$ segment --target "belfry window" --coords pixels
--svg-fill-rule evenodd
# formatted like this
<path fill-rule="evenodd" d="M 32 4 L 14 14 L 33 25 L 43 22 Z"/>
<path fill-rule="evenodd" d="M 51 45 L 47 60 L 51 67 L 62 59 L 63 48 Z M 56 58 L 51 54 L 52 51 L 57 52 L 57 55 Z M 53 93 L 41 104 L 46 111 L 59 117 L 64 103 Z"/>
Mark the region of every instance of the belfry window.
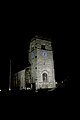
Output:
<path fill-rule="evenodd" d="M 45 45 L 41 45 L 41 49 L 45 50 Z"/>
<path fill-rule="evenodd" d="M 34 47 L 31 47 L 31 51 L 35 50 L 34 49 Z"/>
<path fill-rule="evenodd" d="M 47 74 L 45 73 L 43 73 L 43 81 L 47 81 Z"/>
<path fill-rule="evenodd" d="M 31 46 L 31 51 L 35 50 L 34 49 L 34 45 Z"/>
<path fill-rule="evenodd" d="M 35 43 L 35 48 L 37 48 L 37 43 Z"/>

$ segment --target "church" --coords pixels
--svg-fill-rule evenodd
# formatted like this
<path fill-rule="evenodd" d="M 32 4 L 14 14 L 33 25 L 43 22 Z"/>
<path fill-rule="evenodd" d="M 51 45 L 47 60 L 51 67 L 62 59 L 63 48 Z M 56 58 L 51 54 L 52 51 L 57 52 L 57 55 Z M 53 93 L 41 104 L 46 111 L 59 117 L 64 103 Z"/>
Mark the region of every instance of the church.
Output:
<path fill-rule="evenodd" d="M 55 76 L 54 64 L 53 57 L 53 51 L 51 41 L 50 39 L 40 38 L 42 37 L 35 36 L 35 37 L 31 39 L 29 47 L 28 56 L 28 60 L 30 64 L 29 66 L 22 70 L 14 74 L 13 77 L 11 87 L 11 89 L 16 89 L 16 88 L 20 90 L 27 90 L 28 88 L 37 90 L 42 89 L 55 89 L 56 85 Z"/>

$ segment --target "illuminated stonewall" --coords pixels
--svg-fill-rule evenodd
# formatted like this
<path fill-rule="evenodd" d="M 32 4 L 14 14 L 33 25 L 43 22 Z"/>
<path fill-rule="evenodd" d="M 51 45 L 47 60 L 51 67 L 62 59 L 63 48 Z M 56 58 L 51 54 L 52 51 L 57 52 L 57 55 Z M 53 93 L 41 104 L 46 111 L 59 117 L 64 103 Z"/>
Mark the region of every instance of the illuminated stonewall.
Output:
<path fill-rule="evenodd" d="M 37 36 L 33 38 L 32 39 L 30 43 L 29 50 L 29 58 L 30 66 L 19 72 L 14 75 L 13 84 L 15 80 L 15 86 L 19 86 L 20 91 L 22 89 L 27 89 L 27 85 L 30 84 L 33 86 L 34 83 L 35 87 L 35 90 L 49 88 L 53 88 L 53 90 L 56 86 L 55 78 L 54 67 L 53 56 L 53 52 L 51 42 L 51 40 L 41 38 Z"/>

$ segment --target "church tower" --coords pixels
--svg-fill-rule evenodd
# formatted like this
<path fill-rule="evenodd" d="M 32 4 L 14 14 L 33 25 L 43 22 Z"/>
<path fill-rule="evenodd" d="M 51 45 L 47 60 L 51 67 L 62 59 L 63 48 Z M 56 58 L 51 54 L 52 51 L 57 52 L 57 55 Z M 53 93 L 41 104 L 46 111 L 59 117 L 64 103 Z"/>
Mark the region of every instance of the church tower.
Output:
<path fill-rule="evenodd" d="M 31 65 L 31 79 L 32 83 L 35 83 L 35 89 L 37 90 L 39 89 L 52 88 L 54 89 L 56 86 L 55 82 L 54 67 L 53 56 L 53 52 L 51 44 L 51 41 L 46 39 L 40 38 L 37 36 L 36 37 L 32 39 L 30 43 L 29 54 L 29 61 Z"/>

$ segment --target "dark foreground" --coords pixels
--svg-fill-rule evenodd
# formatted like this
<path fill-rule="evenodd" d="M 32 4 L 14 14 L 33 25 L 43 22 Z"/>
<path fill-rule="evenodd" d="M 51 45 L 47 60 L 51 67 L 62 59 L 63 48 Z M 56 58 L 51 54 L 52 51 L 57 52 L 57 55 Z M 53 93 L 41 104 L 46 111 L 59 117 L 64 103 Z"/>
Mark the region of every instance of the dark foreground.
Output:
<path fill-rule="evenodd" d="M 25 90 L 19 91 L 15 90 L 17 91 L 12 90 L 14 91 L 4 91 L 6 90 L 0 91 L 0 96 L 25 96 L 23 97 L 30 96 L 62 96 L 60 95 L 65 96 L 71 95 L 71 91 L 70 88 L 66 88 L 60 87 L 62 88 L 56 88 L 56 89 L 52 91 L 48 91 L 47 89 L 43 90 L 38 90 L 40 91 L 36 92 L 33 90 L 28 90 L 30 91 Z"/>
<path fill-rule="evenodd" d="M 5 90 L 0 91 L 0 96 L 26 96 L 24 97 L 29 96 L 65 96 L 63 97 L 70 96 L 71 97 L 74 92 L 71 86 L 71 84 L 68 80 L 67 83 L 65 79 L 64 83 L 61 82 L 60 84 L 59 82 L 56 89 L 52 91 L 48 91 L 47 89 L 41 90 L 40 90 L 37 92 L 36 92 L 33 90 L 25 90 L 19 91 L 21 90 L 15 90 L 11 91 Z"/>

